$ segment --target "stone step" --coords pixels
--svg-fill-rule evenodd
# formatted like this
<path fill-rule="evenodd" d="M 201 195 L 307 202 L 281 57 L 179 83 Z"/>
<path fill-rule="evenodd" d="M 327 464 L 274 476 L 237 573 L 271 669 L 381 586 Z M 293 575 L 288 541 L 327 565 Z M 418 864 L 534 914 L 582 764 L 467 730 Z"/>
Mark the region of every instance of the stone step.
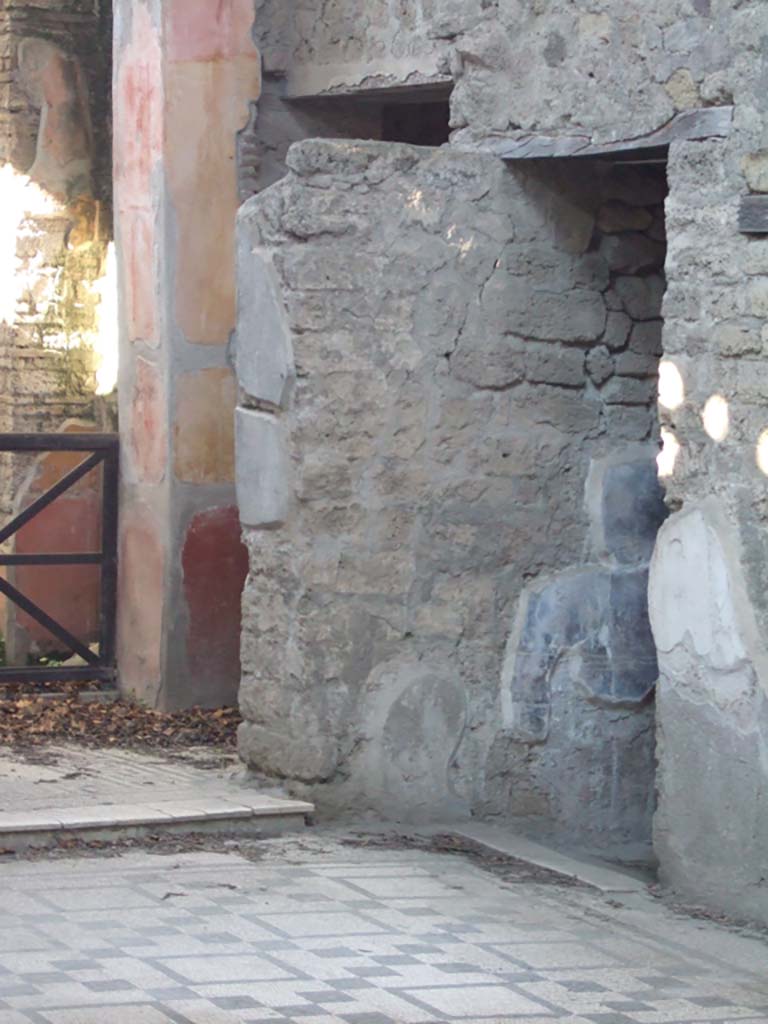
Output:
<path fill-rule="evenodd" d="M 19 852 L 53 847 L 72 839 L 110 841 L 161 833 L 234 833 L 253 836 L 282 834 L 303 828 L 314 811 L 314 804 L 285 798 L 267 796 L 240 790 L 228 800 L 214 798 L 149 801 L 142 803 L 51 807 L 43 810 L 0 812 L 0 851 Z"/>

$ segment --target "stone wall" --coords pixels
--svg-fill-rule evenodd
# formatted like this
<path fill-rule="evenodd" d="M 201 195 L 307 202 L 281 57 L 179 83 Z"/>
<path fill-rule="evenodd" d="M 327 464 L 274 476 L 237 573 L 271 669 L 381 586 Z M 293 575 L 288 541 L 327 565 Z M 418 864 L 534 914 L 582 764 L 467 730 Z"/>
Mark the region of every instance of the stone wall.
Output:
<path fill-rule="evenodd" d="M 244 607 L 241 751 L 257 771 L 312 786 L 327 804 L 419 816 L 476 812 L 546 816 L 592 842 L 619 845 L 647 839 L 653 800 L 652 688 L 658 671 L 646 616 L 647 562 L 663 509 L 655 473 L 655 383 L 663 286 L 663 175 L 652 171 L 615 171 L 600 163 L 507 167 L 497 159 L 395 145 L 313 141 L 290 150 L 288 177 L 245 204 L 240 213 L 240 305 L 236 360 L 243 400 L 237 418 L 239 508 L 251 557 Z"/>
<path fill-rule="evenodd" d="M 655 839 L 664 879 L 687 895 L 746 917 L 768 920 L 765 853 L 768 840 L 768 665 L 765 638 L 768 625 L 766 519 L 768 392 L 765 387 L 768 304 L 768 239 L 738 234 L 739 197 L 768 190 L 768 124 L 766 104 L 768 12 L 760 5 L 744 4 L 734 17 L 730 41 L 740 54 L 729 70 L 735 106 L 733 133 L 728 141 L 677 144 L 670 153 L 668 219 L 670 242 L 664 340 L 670 386 L 662 396 L 662 419 L 676 463 L 667 483 L 669 505 L 677 510 L 662 530 L 654 558 L 651 587 L 652 622 L 660 657 L 660 717 L 659 802 Z"/>
<path fill-rule="evenodd" d="M 738 50 L 739 25 L 760 18 L 761 12 L 744 0 L 652 0 L 642 5 L 611 0 L 579 6 L 567 0 L 408 0 L 404 2 L 357 0 L 311 0 L 297 9 L 275 0 L 257 2 L 257 39 L 268 70 L 285 73 L 291 95 L 314 95 L 380 83 L 391 85 L 448 77 L 456 83 L 452 101 L 454 127 L 477 136 L 502 133 L 556 132 L 565 136 L 579 134 L 601 139 L 630 138 L 654 130 L 668 121 L 676 111 L 729 102 L 735 81 L 733 56 Z"/>
<path fill-rule="evenodd" d="M 448 78 L 448 67 L 439 44 L 433 37 L 433 3 L 429 0 L 343 0 L 331 3 L 326 0 L 310 0 L 299 7 L 276 0 L 256 0 L 255 38 L 267 73 L 285 75 L 288 94 L 292 96 L 313 96 L 326 92 L 343 92 L 360 88 L 392 87 L 406 83 L 413 85 Z"/>
<path fill-rule="evenodd" d="M 763 386 L 767 264 L 763 237 L 744 238 L 737 231 L 739 197 L 768 190 L 765 92 L 766 6 L 741 0 L 661 0 L 574 5 L 566 0 L 408 3 L 397 33 L 394 5 L 365 6 L 361 0 L 303 4 L 300 11 L 266 1 L 258 5 L 258 36 L 268 67 L 294 96 L 354 90 L 380 83 L 394 86 L 451 76 L 453 146 L 499 152 L 499 144 L 571 152 L 590 143 L 642 140 L 696 108 L 734 106 L 731 138 L 673 142 L 670 151 L 664 347 L 662 468 L 671 516 L 662 531 L 651 574 L 651 615 L 660 664 L 659 808 L 655 840 L 664 879 L 693 896 L 766 919 L 763 853 L 768 825 L 765 688 L 765 473 L 768 468 L 768 397 Z M 584 777 L 590 794 L 606 791 L 570 754 L 598 749 L 598 764 L 617 764 L 610 801 L 640 802 L 615 782 L 632 778 L 643 791 L 649 745 L 647 712 L 603 706 L 619 696 L 614 667 L 637 658 L 619 624 L 609 621 L 619 587 L 637 596 L 660 508 L 643 444 L 654 435 L 642 406 L 612 410 L 605 399 L 617 375 L 599 383 L 605 367 L 646 374 L 659 349 L 658 320 L 631 327 L 612 304 L 615 285 L 607 292 L 606 334 L 591 343 L 587 385 L 577 390 L 570 360 L 585 342 L 560 337 L 565 355 L 536 372 L 550 383 L 516 379 L 519 355 L 500 368 L 494 330 L 481 358 L 460 344 L 430 380 L 468 386 L 471 411 L 454 429 L 457 447 L 491 479 L 480 492 L 462 480 L 460 496 L 479 518 L 494 509 L 483 525 L 430 517 L 419 535 L 426 551 L 486 543 L 503 562 L 502 510 L 516 517 L 557 490 L 571 503 L 565 522 L 545 518 L 547 542 L 539 548 L 542 516 L 532 530 L 531 565 L 490 571 L 477 598 L 465 579 L 455 600 L 447 580 L 425 584 L 424 614 L 433 619 L 435 599 L 455 635 L 445 677 L 480 680 L 466 703 L 448 701 L 440 722 L 452 721 L 463 737 L 447 777 L 482 780 L 469 788 L 447 787 L 464 809 L 540 811 L 543 791 L 551 812 L 573 816 Z M 271 675 L 257 666 L 271 639 L 298 652 L 323 611 L 303 595 L 301 557 L 283 529 L 250 534 L 252 573 L 247 592 L 245 709 L 255 724 L 245 729 L 244 748 L 260 760 L 281 718 L 315 705 L 314 677 L 293 654 L 278 675 L 286 702 L 271 705 Z M 353 278 L 343 298 L 297 288 L 283 269 L 282 252 L 328 244 L 327 280 L 337 282 L 342 272 L 330 259 L 348 230 L 338 209 L 356 190 L 329 200 L 332 224 L 310 210 L 305 224 L 284 211 L 279 197 L 316 183 L 333 180 L 335 156 L 322 173 L 305 174 L 304 150 L 287 183 L 243 216 L 244 243 L 275 254 L 274 266 L 299 352 L 323 329 L 338 363 L 355 367 L 358 331 L 371 337 L 370 300 L 353 305 L 362 288 Z M 498 404 L 548 386 L 558 402 L 524 402 L 545 420 L 532 432 L 546 457 L 524 450 L 523 465 L 532 466 L 530 492 L 499 491 L 493 460 Z M 334 723 L 331 740 L 319 738 L 315 774 L 351 783 L 372 741 Z M 570 313 L 569 324 L 584 314 L 561 279 L 542 304 L 527 304 L 514 329 L 539 346 L 529 324 Z M 347 677 L 332 666 L 321 688 L 333 723 L 360 721 Z M 384 651 L 362 662 L 385 661 L 421 635 L 378 613 L 371 634 Z M 500 306 L 513 319 L 518 295 L 556 272 L 529 241 L 526 288 L 506 286 Z M 396 291 L 396 302 L 377 308 L 385 352 L 392 318 L 411 349 L 410 306 Z M 420 279 L 434 301 L 434 328 L 452 337 L 454 292 Z M 287 606 L 261 607 L 259 588 L 283 570 Z M 623 285 L 622 305 L 645 295 L 657 316 L 661 290 L 645 281 Z M 419 493 L 409 460 L 391 485 L 395 494 Z M 269 401 L 290 406 L 278 419 L 290 438 L 299 406 L 286 395 Z M 271 297 L 261 274 L 243 282 L 244 295 Z M 408 691 L 407 678 L 395 672 L 374 690 Z M 644 218 L 623 226 L 661 243 L 660 227 L 641 227 Z M 595 392 L 604 404 L 598 428 L 586 416 Z M 633 681 L 635 700 L 652 674 L 650 660 Z M 475 437 L 475 405 L 490 425 L 488 437 Z M 641 751 L 639 767 L 621 766 L 621 752 Z M 303 498 L 291 505 L 291 516 L 322 505 Z M 279 771 L 300 775 L 287 746 Z M 584 593 L 591 595 L 574 617 L 562 612 Z M 275 426 L 264 411 L 248 413 L 266 431 Z M 329 464 L 348 489 L 347 462 Z M 371 403 L 372 371 L 356 396 Z M 407 404 L 412 372 L 408 363 L 400 388 Z M 431 404 L 426 403 L 430 436 L 440 427 Z M 296 403 L 314 378 L 297 376 Z M 467 599 L 493 611 L 459 612 Z M 269 321 L 282 337 L 286 323 L 272 311 Z M 615 354 L 609 338 L 632 330 Z M 615 253 L 626 245 L 603 225 Z M 311 331 L 302 321 L 311 302 L 315 317 Z M 330 418 L 340 396 L 327 387 Z M 552 461 L 560 467 L 556 489 L 549 474 Z M 572 685 L 585 695 L 575 703 L 567 698 Z M 594 622 L 609 623 L 598 643 Z M 575 444 L 580 458 L 560 463 Z M 456 213 L 457 231 L 472 219 Z M 337 156 L 345 176 L 350 155 Z M 304 469 L 293 484 L 302 496 Z M 640 377 L 635 399 L 647 399 Z M 637 197 L 636 183 L 619 198 Z M 428 560 L 419 577 L 433 578 Z M 281 640 L 284 615 L 292 625 Z M 560 226 L 574 220 L 558 211 Z"/>

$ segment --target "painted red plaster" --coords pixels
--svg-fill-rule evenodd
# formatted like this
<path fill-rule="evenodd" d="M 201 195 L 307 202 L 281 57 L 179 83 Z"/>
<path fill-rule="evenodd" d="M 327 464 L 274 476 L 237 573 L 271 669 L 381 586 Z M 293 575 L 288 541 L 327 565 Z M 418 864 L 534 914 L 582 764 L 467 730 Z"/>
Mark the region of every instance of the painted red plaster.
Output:
<path fill-rule="evenodd" d="M 168 438 L 166 422 L 166 406 L 161 373 L 157 366 L 140 356 L 135 362 L 135 376 L 130 415 L 130 449 L 128 453 L 128 466 L 132 468 L 139 482 L 157 484 L 164 480 L 168 453 Z"/>
<path fill-rule="evenodd" d="M 154 348 L 159 345 L 157 313 L 158 300 L 156 284 L 155 254 L 156 246 L 156 222 L 152 212 L 139 209 L 118 211 L 121 237 L 122 271 L 128 336 L 131 342 L 143 341 Z"/>
<path fill-rule="evenodd" d="M 143 341 L 153 346 L 159 343 L 157 316 L 158 300 L 156 282 L 157 219 L 155 211 L 154 182 L 161 164 L 163 141 L 163 88 L 162 55 L 157 31 L 145 4 L 136 4 L 132 24 L 133 36 L 122 53 L 118 53 L 114 102 L 114 171 L 117 219 L 119 231 L 124 304 L 128 335 L 131 341 Z"/>
<path fill-rule="evenodd" d="M 131 40 L 117 56 L 117 66 L 114 105 L 114 163 L 115 177 L 118 184 L 118 204 L 123 208 L 139 206 L 144 208 L 151 206 L 153 170 L 161 158 L 163 139 L 163 88 L 162 55 L 158 33 L 148 10 L 144 4 L 135 4 L 133 14 Z"/>
<path fill-rule="evenodd" d="M 168 56 L 171 61 L 193 61 L 210 60 L 247 55 L 253 53 L 252 30 L 254 19 L 254 0 L 169 0 L 167 19 Z"/>
<path fill-rule="evenodd" d="M 247 550 L 241 542 L 239 516 L 236 506 L 209 510 L 194 517 L 187 531 L 182 556 L 185 594 L 189 616 L 187 643 L 191 684 L 196 692 L 221 692 L 227 687 L 230 701 L 235 699 L 240 677 L 240 657 L 241 597 L 248 568 Z"/>
<path fill-rule="evenodd" d="M 15 538 L 15 552 L 20 554 L 45 553 L 94 552 L 100 548 L 100 470 L 94 470 L 52 503 L 19 531 Z M 17 588 L 84 643 L 97 642 L 99 631 L 99 568 L 94 566 L 24 567 L 12 569 L 8 576 Z M 34 620 L 8 603 L 6 633 L 11 659 L 19 664 L 30 648 L 42 652 L 63 651 L 65 646 Z M 20 507 L 26 507 L 83 460 L 83 453 L 48 453 L 38 459 L 34 472 L 22 494 Z"/>

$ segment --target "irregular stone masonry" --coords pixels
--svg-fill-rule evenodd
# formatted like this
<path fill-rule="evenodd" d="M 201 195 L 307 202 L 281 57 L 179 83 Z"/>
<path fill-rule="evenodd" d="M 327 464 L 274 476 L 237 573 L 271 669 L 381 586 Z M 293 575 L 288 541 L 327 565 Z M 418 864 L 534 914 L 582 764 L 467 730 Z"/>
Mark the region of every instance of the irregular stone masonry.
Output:
<path fill-rule="evenodd" d="M 288 309 L 299 371 L 295 402 L 277 418 L 295 480 L 270 470 L 267 514 L 289 522 L 282 530 L 250 533 L 252 572 L 246 598 L 244 705 L 253 723 L 244 733 L 243 750 L 257 762 L 280 746 L 282 773 L 359 785 L 369 737 L 383 734 L 385 714 L 363 731 L 354 684 L 396 651 L 452 681 L 413 689 L 390 732 L 405 738 L 389 746 L 375 768 L 383 780 L 423 777 L 418 742 L 430 686 L 446 696 L 438 721 L 463 737 L 457 752 L 439 747 L 460 806 L 496 810 L 542 810 L 539 762 L 564 734 L 575 753 L 606 737 L 606 720 L 563 731 L 559 716 L 619 691 L 612 671 L 574 672 L 592 683 L 583 700 L 571 700 L 573 656 L 557 660 L 566 634 L 594 636 L 609 573 L 640 576 L 658 515 L 658 494 L 623 486 L 624 475 L 651 483 L 650 462 L 624 465 L 622 449 L 655 434 L 648 385 L 659 350 L 661 278 L 642 268 L 662 238 L 635 174 L 598 212 L 602 255 L 642 266 L 616 278 L 598 303 L 596 262 L 578 288 L 562 252 L 580 236 L 578 208 L 565 214 L 567 191 L 542 189 L 535 203 L 507 199 L 493 224 L 518 213 L 502 247 L 489 231 L 480 267 L 467 252 L 460 276 L 483 311 L 484 342 L 472 349 L 478 319 L 451 262 L 439 267 L 444 239 L 374 246 L 375 263 L 353 250 L 343 210 L 354 199 L 356 220 L 401 224 L 402 191 L 387 209 L 376 192 L 393 181 L 349 183 L 351 152 L 325 151 L 327 161 L 308 176 L 304 149 L 287 182 L 244 213 L 240 232 L 271 253 Z M 660 667 L 660 729 L 656 847 L 665 878 L 701 900 L 768 919 L 764 880 L 768 814 L 765 634 L 768 620 L 764 515 L 768 458 L 765 364 L 768 265 L 765 239 L 738 234 L 739 201 L 766 188 L 768 133 L 765 99 L 767 9 L 744 0 L 660 0 L 573 5 L 569 0 L 421 0 L 395 6 L 350 0 L 293 7 L 264 0 L 257 5 L 257 36 L 269 74 L 283 79 L 286 95 L 326 96 L 384 85 L 403 87 L 451 76 L 452 146 L 497 149 L 508 139 L 568 139 L 599 145 L 638 141 L 671 125 L 675 117 L 699 107 L 733 108 L 731 136 L 670 145 L 663 348 L 678 394 L 662 412 L 668 519 L 653 560 L 650 611 Z M 428 490 L 431 514 L 399 529 L 415 562 L 382 555 L 379 573 L 404 572 L 394 591 L 419 606 L 405 625 L 382 600 L 373 614 L 367 594 L 347 598 L 357 619 L 336 600 L 337 569 L 307 593 L 301 581 L 320 556 L 353 572 L 358 590 L 377 576 L 341 528 L 373 545 L 380 535 L 365 512 L 384 478 L 392 501 L 417 503 Z M 490 192 L 466 194 L 458 162 L 442 174 L 458 206 L 449 223 L 427 203 L 423 219 L 464 242 Z M 580 825 L 599 788 L 589 770 L 573 770 L 565 757 L 566 772 L 546 771 L 551 816 L 566 793 Z M 544 235 L 560 255 L 550 266 L 527 235 L 530 211 L 549 197 L 555 209 Z M 303 247 L 339 290 L 335 296 L 296 276 L 294 264 L 277 256 Z M 452 508 L 424 469 L 422 452 L 428 444 L 434 467 L 453 469 L 456 503 Z M 378 470 L 357 482 L 343 453 L 350 439 Z M 402 354 L 448 340 L 422 378 Z M 592 595 L 572 621 L 541 622 L 586 588 Z M 277 722 L 298 713 L 317 725 L 315 732 L 297 720 L 296 746 L 275 738 Z M 382 376 L 401 398 L 396 430 L 381 412 Z M 357 404 L 324 382 L 332 360 L 345 370 Z M 404 446 L 399 462 L 377 462 L 384 427 Z M 306 413 L 305 395 L 320 381 L 327 396 L 323 421 Z M 637 523 L 624 537 L 598 513 L 616 507 L 617 494 L 628 500 L 616 518 Z M 345 629 L 361 657 L 355 670 L 335 659 Z M 318 515 L 312 554 L 296 523 L 297 511 Z M 382 293 L 393 260 L 414 292 Z M 304 352 L 318 336 L 327 354 L 321 377 Z M 538 648 L 527 688 L 516 663 L 529 647 Z M 320 636 L 317 666 L 305 666 L 298 652 Z M 615 776 L 644 785 L 648 760 Z M 407 681 L 394 672 L 374 689 L 407 690 Z M 386 420 L 380 430 L 357 432 L 373 409 Z M 430 647 L 413 621 L 419 615 L 440 640 Z M 525 430 L 511 412 L 511 396 L 525 400 Z M 627 653 L 614 626 L 603 635 L 612 651 Z M 327 202 L 322 218 L 302 202 L 306 193 Z M 516 630 L 499 688 L 501 647 Z M 503 543 L 513 522 L 519 546 L 512 558 Z M 535 282 L 560 275 L 558 286 L 542 297 Z M 635 710 L 618 729 L 651 722 Z M 257 469 L 247 441 L 243 477 Z M 348 434 L 338 438 L 334 418 L 341 409 Z M 639 670 L 632 674 L 635 698 L 647 678 Z M 618 743 L 610 758 L 644 745 Z M 270 653 L 281 667 L 276 675 L 263 668 Z M 240 334 L 240 361 L 254 342 Z M 582 181 L 586 164 L 565 165 Z M 592 658 L 598 644 L 575 646 Z M 452 694 L 465 695 L 463 718 Z"/>
<path fill-rule="evenodd" d="M 240 217 L 240 297 L 237 371 L 245 397 L 238 414 L 238 499 L 252 560 L 244 607 L 241 751 L 259 771 L 322 786 L 327 803 L 418 815 L 480 811 L 549 814 L 594 842 L 624 844 L 648 839 L 653 793 L 652 689 L 657 669 L 646 613 L 646 567 L 663 508 L 655 475 L 655 375 L 660 345 L 665 181 L 656 171 L 612 172 L 602 164 L 508 169 L 497 159 L 395 145 L 315 141 L 291 149 L 289 177 L 243 206 Z"/>

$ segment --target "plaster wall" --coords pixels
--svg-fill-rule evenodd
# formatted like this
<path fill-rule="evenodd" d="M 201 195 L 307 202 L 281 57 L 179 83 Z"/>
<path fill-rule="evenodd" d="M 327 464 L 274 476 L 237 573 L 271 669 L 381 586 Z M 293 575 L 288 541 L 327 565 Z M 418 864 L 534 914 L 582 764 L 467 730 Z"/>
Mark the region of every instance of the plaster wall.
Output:
<path fill-rule="evenodd" d="M 743 5 L 731 32 L 740 54 L 734 70 L 734 129 L 729 140 L 679 144 L 670 153 L 669 288 L 665 302 L 665 353 L 677 383 L 661 412 L 665 428 L 679 450 L 667 486 L 669 503 L 676 512 L 661 531 L 652 569 L 650 598 L 652 621 L 660 658 L 659 719 L 660 726 L 659 803 L 654 836 L 665 880 L 686 894 L 745 917 L 768 921 L 766 841 L 768 832 L 768 746 L 766 635 L 766 484 L 765 431 L 768 420 L 768 396 L 764 386 L 768 307 L 768 242 L 764 236 L 745 237 L 737 229 L 740 197 L 767 190 L 768 142 L 765 97 L 768 14 L 760 5 Z"/>
<path fill-rule="evenodd" d="M 124 0 L 115 6 L 115 177 L 121 301 L 121 364 L 120 397 L 123 437 L 118 657 L 122 690 L 155 706 L 172 707 L 234 703 L 239 677 L 239 598 L 246 569 L 234 495 L 234 416 L 236 384 L 229 362 L 229 340 L 235 324 L 234 223 L 238 205 L 237 136 L 248 122 L 250 105 L 260 94 L 260 62 L 250 36 L 254 10 L 250 0 L 155 2 L 151 0 Z"/>
<path fill-rule="evenodd" d="M 235 362 L 243 398 L 237 413 L 238 499 L 252 566 L 244 594 L 241 752 L 255 770 L 307 786 L 329 805 L 424 817 L 477 812 L 539 816 L 566 825 L 591 843 L 619 846 L 648 839 L 653 798 L 652 692 L 657 666 L 647 620 L 647 562 L 663 508 L 655 473 L 655 379 L 660 340 L 663 174 L 647 172 L 616 173 L 594 162 L 509 169 L 498 159 L 390 144 L 314 141 L 290 149 L 288 177 L 242 206 L 239 221 L 240 304 Z"/>

